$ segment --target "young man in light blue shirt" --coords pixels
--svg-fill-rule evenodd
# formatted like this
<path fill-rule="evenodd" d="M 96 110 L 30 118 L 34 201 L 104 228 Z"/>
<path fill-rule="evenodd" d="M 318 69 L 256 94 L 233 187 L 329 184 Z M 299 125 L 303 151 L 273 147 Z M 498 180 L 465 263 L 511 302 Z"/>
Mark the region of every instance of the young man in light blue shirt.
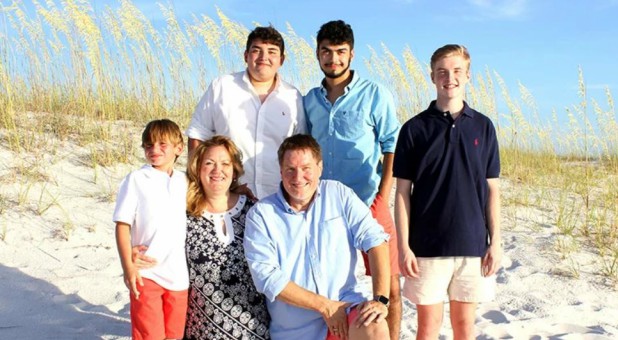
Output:
<path fill-rule="evenodd" d="M 271 316 L 270 333 L 273 340 L 285 339 L 306 340 L 363 339 L 382 340 L 388 338 L 388 328 L 385 318 L 388 314 L 389 276 L 387 235 L 372 217 L 368 208 L 351 189 L 336 181 L 320 180 L 322 169 L 322 158 L 319 144 L 310 135 L 295 135 L 286 139 L 279 148 L 278 155 L 282 182 L 278 192 L 257 202 L 247 215 L 244 242 L 245 252 L 255 285 L 267 298 L 267 305 Z M 366 296 L 354 273 L 358 257 L 358 249 L 368 254 L 372 276 L 373 298 Z"/>
<path fill-rule="evenodd" d="M 401 305 L 396 231 L 388 203 L 393 183 L 392 171 L 393 155 L 400 126 L 397 119 L 394 101 L 390 92 L 382 86 L 371 81 L 360 78 L 356 72 L 350 69 L 350 64 L 354 56 L 354 36 L 351 26 L 340 20 L 323 24 L 317 35 L 317 58 L 325 77 L 320 86 L 313 89 L 303 98 L 309 132 L 316 138 L 322 148 L 324 156 L 324 164 L 323 179 L 337 180 L 350 187 L 371 209 L 373 215 L 391 237 L 389 246 L 391 275 L 389 315 L 387 319 L 392 340 L 399 339 L 401 312 Z M 367 274 L 371 273 L 368 267 Z"/>

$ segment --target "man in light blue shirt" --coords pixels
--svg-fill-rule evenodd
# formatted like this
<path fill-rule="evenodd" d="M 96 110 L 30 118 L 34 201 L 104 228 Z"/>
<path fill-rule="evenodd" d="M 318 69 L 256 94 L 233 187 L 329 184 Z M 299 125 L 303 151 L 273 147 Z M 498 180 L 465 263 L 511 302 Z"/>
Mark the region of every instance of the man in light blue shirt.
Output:
<path fill-rule="evenodd" d="M 351 26 L 340 20 L 323 24 L 317 34 L 317 58 L 325 77 L 320 86 L 311 90 L 303 99 L 309 132 L 317 139 L 324 153 L 324 166 L 323 179 L 337 180 L 350 187 L 371 209 L 373 215 L 391 237 L 389 247 L 391 275 L 389 316 L 387 320 L 392 340 L 399 339 L 401 312 L 401 304 L 399 280 L 399 262 L 397 248 L 396 231 L 388 203 L 393 184 L 392 168 L 395 147 L 400 125 L 397 119 L 394 101 L 390 92 L 381 85 L 359 77 L 356 71 L 350 70 L 350 65 L 354 55 L 354 36 Z"/>
<path fill-rule="evenodd" d="M 271 316 L 270 334 L 273 340 L 284 339 L 305 340 L 340 339 L 369 339 L 382 340 L 388 338 L 388 327 L 385 319 L 388 313 L 389 277 L 387 235 L 373 218 L 367 206 L 347 187 L 336 181 L 320 180 L 322 161 L 320 146 L 315 139 L 308 135 L 295 135 L 284 140 L 278 151 L 278 156 L 282 181 L 278 192 L 259 201 L 250 211 L 247 216 L 244 242 L 245 252 L 254 282 L 258 290 L 266 295 L 268 308 Z M 357 249 L 368 253 L 370 266 L 373 272 L 373 298 L 368 299 L 354 274 L 358 258 Z"/>

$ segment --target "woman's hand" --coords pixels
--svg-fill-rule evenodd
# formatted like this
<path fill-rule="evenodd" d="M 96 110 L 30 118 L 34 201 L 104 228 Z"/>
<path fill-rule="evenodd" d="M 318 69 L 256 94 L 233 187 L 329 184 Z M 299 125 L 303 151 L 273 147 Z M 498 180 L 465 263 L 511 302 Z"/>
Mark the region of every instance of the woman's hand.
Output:
<path fill-rule="evenodd" d="M 145 253 L 148 247 L 144 245 L 137 245 L 132 248 L 132 258 L 133 264 L 137 270 L 144 269 L 148 269 L 154 267 L 157 263 L 156 259 L 145 255 Z"/>

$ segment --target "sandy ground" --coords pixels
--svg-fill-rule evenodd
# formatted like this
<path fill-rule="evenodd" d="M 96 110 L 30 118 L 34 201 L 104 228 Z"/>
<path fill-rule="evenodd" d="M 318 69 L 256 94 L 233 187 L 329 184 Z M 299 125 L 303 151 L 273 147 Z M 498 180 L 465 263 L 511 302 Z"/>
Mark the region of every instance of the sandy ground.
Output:
<path fill-rule="evenodd" d="M 130 334 L 128 291 L 122 281 L 122 273 L 115 246 L 112 216 L 116 187 L 127 172 L 142 165 L 138 156 L 133 164 L 93 168 L 88 160 L 88 149 L 68 142 L 54 142 L 51 149 L 17 155 L 0 145 L 0 339 L 126 339 Z M 585 246 L 576 247 L 577 266 L 563 256 L 558 245 L 565 246 L 552 223 L 552 210 L 542 207 L 517 207 L 503 208 L 503 230 L 504 250 L 503 267 L 497 274 L 497 297 L 494 302 L 480 305 L 476 317 L 477 339 L 618 339 L 618 292 L 598 272 L 598 264 Z M 416 326 L 415 306 L 405 300 L 401 339 L 414 339 Z M 452 339 L 448 318 L 448 304 L 446 304 L 445 324 L 442 328 L 440 339 Z M 517 195 L 518 187 L 505 180 L 501 184 L 505 195 Z"/>

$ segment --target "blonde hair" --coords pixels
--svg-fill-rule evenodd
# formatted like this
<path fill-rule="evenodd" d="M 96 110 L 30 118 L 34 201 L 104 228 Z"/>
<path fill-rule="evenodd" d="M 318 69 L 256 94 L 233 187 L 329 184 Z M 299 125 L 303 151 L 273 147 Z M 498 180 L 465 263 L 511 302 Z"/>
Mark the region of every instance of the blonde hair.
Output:
<path fill-rule="evenodd" d="M 436 63 L 440 60 L 447 57 L 454 56 L 462 56 L 467 64 L 467 71 L 469 71 L 471 62 L 470 54 L 465 46 L 456 44 L 447 44 L 437 49 L 433 54 L 431 58 L 431 71 L 434 72 L 434 68 Z"/>
<path fill-rule="evenodd" d="M 233 190 L 239 186 L 238 180 L 244 173 L 244 169 L 242 163 L 242 154 L 235 144 L 226 136 L 216 135 L 211 138 L 201 143 L 191 152 L 187 165 L 187 176 L 189 181 L 187 195 L 187 212 L 193 216 L 201 216 L 206 195 L 202 185 L 200 176 L 201 168 L 205 155 L 209 149 L 218 146 L 223 146 L 227 151 L 231 157 L 233 170 L 233 180 L 230 186 L 229 190 Z"/>
<path fill-rule="evenodd" d="M 142 147 L 145 147 L 146 145 L 167 140 L 175 145 L 182 144 L 184 143 L 182 133 L 178 125 L 174 122 L 168 119 L 152 120 L 147 124 L 142 134 Z"/>

